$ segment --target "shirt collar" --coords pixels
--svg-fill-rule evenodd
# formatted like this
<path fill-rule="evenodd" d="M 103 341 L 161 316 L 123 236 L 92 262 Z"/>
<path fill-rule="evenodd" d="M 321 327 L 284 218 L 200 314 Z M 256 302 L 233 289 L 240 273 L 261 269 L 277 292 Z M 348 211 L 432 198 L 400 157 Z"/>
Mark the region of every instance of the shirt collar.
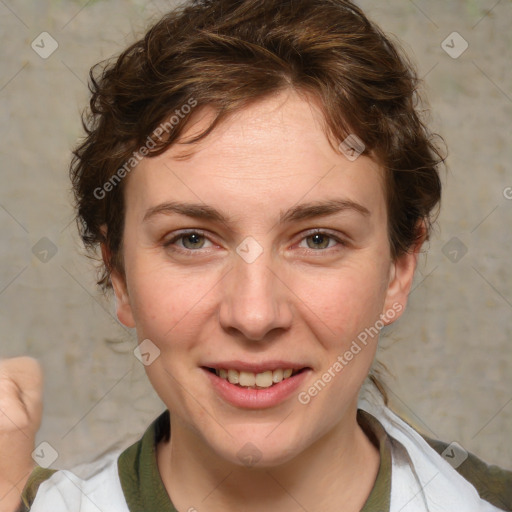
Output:
<path fill-rule="evenodd" d="M 166 410 L 150 425 L 140 440 L 128 448 L 119 456 L 118 463 L 119 476 L 128 507 L 131 512 L 139 512 L 143 510 L 150 510 L 154 512 L 177 512 L 168 495 L 158 470 L 156 455 L 156 447 L 159 441 L 167 438 L 170 431 L 170 412 Z M 380 467 L 373 488 L 361 512 L 390 512 L 391 472 L 392 462 L 390 440 L 384 428 L 376 418 L 362 409 L 358 409 L 357 416 L 358 423 L 369 438 L 379 450 L 380 456 Z"/>

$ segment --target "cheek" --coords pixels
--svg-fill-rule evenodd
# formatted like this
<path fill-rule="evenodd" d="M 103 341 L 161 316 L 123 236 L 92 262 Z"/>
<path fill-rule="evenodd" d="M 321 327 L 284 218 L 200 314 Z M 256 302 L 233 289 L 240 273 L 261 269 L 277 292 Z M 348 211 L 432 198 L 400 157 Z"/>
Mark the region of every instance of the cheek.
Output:
<path fill-rule="evenodd" d="M 219 280 L 205 272 L 196 273 L 173 269 L 167 264 L 161 264 L 153 259 L 145 261 L 141 259 L 131 268 L 130 294 L 132 298 L 132 308 L 139 340 L 148 339 L 157 346 L 160 352 L 158 357 L 152 364 L 145 366 L 146 373 L 153 387 L 164 403 L 168 404 L 178 417 L 189 417 L 195 405 L 190 403 L 190 394 L 186 391 L 194 386 L 193 371 L 196 371 L 194 355 L 197 348 L 205 338 L 205 330 L 212 326 L 207 322 L 211 315 L 215 285 Z"/>
<path fill-rule="evenodd" d="M 374 325 L 382 311 L 386 295 L 387 283 L 385 269 L 378 266 L 373 259 L 373 263 L 365 268 L 358 263 L 350 264 L 329 273 L 321 272 L 317 274 L 297 274 L 293 290 L 301 300 L 297 303 L 302 305 L 302 317 L 310 318 L 309 325 L 318 325 L 317 335 L 319 339 L 323 339 L 325 344 L 333 345 L 339 348 L 348 343 L 367 327 Z"/>
<path fill-rule="evenodd" d="M 216 285 L 221 277 L 217 272 L 199 271 L 194 271 L 183 269 L 174 269 L 167 264 L 150 259 L 139 258 L 129 269 L 130 274 L 129 289 L 133 313 L 139 336 L 151 339 L 158 345 L 164 345 L 166 341 L 179 339 L 180 341 L 192 337 L 204 322 L 205 311 L 212 307 L 212 302 L 215 295 Z"/>

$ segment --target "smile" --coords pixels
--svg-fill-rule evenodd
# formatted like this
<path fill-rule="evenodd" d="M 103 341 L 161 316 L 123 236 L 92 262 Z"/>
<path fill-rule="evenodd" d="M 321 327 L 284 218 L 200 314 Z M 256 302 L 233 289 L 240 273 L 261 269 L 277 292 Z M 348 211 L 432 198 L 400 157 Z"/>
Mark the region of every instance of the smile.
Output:
<path fill-rule="evenodd" d="M 217 369 L 209 368 L 209 372 L 214 372 L 217 376 L 225 380 L 234 385 L 245 388 L 252 389 L 262 389 L 271 387 L 295 375 L 304 369 L 289 369 L 291 368 L 270 370 L 258 373 L 246 371 L 239 371 L 235 369 Z"/>
<path fill-rule="evenodd" d="M 249 409 L 263 409 L 277 406 L 293 396 L 304 385 L 305 381 L 312 372 L 312 368 L 304 367 L 298 369 L 280 368 L 276 365 L 273 370 L 266 370 L 260 367 L 256 373 L 246 370 L 237 370 L 233 368 L 225 369 L 220 364 L 218 368 L 213 368 L 209 366 L 203 366 L 202 369 L 214 392 L 226 402 L 238 408 Z"/>

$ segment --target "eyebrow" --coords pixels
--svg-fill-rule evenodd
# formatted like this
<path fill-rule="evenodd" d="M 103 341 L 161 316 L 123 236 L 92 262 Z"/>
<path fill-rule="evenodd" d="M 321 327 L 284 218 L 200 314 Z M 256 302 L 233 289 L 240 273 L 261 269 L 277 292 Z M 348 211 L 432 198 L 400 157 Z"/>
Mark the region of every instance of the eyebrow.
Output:
<path fill-rule="evenodd" d="M 353 201 L 344 199 L 330 199 L 332 200 L 318 201 L 300 204 L 280 213 L 279 224 L 330 215 L 346 211 L 353 211 L 364 216 L 370 216 L 371 212 L 365 207 Z M 147 210 L 142 221 L 145 222 L 159 214 L 168 215 L 179 214 L 194 218 L 219 222 L 227 224 L 232 224 L 231 219 L 223 214 L 219 211 L 211 206 L 199 203 L 186 203 L 173 201 L 160 204 Z"/>

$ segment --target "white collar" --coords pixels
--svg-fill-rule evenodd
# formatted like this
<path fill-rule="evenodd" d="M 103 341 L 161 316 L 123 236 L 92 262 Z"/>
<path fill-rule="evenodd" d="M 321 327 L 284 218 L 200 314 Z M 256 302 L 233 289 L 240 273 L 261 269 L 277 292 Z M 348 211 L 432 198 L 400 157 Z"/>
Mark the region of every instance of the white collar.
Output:
<path fill-rule="evenodd" d="M 358 407 L 373 415 L 382 425 L 391 439 L 392 449 L 391 512 L 495 512 L 502 511 L 481 498 L 475 488 L 446 460 L 439 454 L 410 426 L 396 415 L 384 404 L 381 396 L 365 390 L 358 401 Z"/>

